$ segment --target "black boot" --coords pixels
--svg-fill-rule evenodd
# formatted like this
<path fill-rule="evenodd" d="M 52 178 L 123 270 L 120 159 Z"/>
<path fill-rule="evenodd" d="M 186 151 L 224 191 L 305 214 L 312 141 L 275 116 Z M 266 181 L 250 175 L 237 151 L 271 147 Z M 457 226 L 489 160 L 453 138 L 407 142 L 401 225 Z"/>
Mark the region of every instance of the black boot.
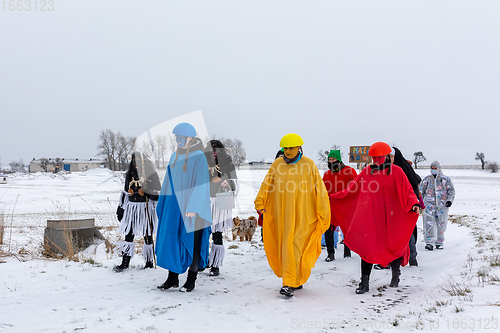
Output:
<path fill-rule="evenodd" d="M 220 272 L 219 267 L 211 267 L 210 269 L 209 276 L 219 276 L 220 274 Z"/>
<path fill-rule="evenodd" d="M 358 288 L 355 290 L 356 294 L 363 294 L 369 291 L 369 275 L 362 275 L 361 277 L 361 281 Z"/>
<path fill-rule="evenodd" d="M 329 252 L 327 258 L 325 260 L 326 262 L 330 262 L 335 260 L 335 252 Z"/>
<path fill-rule="evenodd" d="M 344 243 L 344 258 L 351 258 L 351 251 Z"/>
<path fill-rule="evenodd" d="M 113 269 L 114 272 L 121 272 L 129 268 L 130 260 L 131 260 L 131 256 L 125 255 L 125 253 L 122 257 L 122 261 L 121 265 L 117 266 L 116 265 Z"/>
<path fill-rule="evenodd" d="M 154 266 L 153 262 L 149 261 L 147 261 L 145 265 L 144 269 L 153 268 L 154 268 Z"/>
<path fill-rule="evenodd" d="M 391 281 L 389 285 L 389 287 L 398 287 L 400 279 L 399 280 L 400 272 L 399 266 L 395 269 L 396 268 L 392 268 L 392 276 Z"/>
<path fill-rule="evenodd" d="M 176 288 L 180 285 L 179 284 L 178 274 L 171 271 L 170 270 L 167 279 L 162 285 L 156 287 L 159 289 L 164 290 L 172 288 L 172 287 Z"/>
<path fill-rule="evenodd" d="M 195 287 L 195 283 L 197 276 L 197 271 L 188 271 L 188 274 L 187 279 L 185 283 L 180 289 L 179 291 L 184 292 L 191 292 Z"/>
<path fill-rule="evenodd" d="M 288 297 L 293 297 L 294 295 L 294 290 L 296 289 L 288 286 L 283 286 L 280 290 L 280 294 L 285 296 Z"/>

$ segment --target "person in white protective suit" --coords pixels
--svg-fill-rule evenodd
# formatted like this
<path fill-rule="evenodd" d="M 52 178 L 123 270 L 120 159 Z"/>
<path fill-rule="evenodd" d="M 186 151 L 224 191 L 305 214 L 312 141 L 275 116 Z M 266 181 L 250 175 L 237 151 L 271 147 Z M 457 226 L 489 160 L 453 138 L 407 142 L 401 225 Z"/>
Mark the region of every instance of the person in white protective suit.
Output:
<path fill-rule="evenodd" d="M 420 184 L 420 190 L 422 194 L 424 203 L 426 207 L 423 213 L 423 221 L 425 233 L 425 240 L 426 244 L 425 249 L 429 250 L 438 249 L 443 249 L 443 245 L 445 238 L 444 234 L 446 230 L 448 217 L 448 211 L 453 203 L 455 196 L 455 189 L 451 179 L 443 174 L 438 160 L 431 163 L 431 174 L 425 177 Z"/>

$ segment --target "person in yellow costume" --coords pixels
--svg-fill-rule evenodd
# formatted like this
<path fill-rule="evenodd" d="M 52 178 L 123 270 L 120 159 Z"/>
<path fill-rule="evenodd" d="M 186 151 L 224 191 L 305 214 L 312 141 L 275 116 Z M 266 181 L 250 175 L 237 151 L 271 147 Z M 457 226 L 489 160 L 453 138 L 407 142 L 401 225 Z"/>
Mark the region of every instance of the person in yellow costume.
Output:
<path fill-rule="evenodd" d="M 284 278 L 280 294 L 290 297 L 294 295 L 295 290 L 302 289 L 302 285 L 307 281 L 316 262 L 321 252 L 321 247 L 320 243 L 322 235 L 328 228 L 330 224 L 330 207 L 328 193 L 321 176 L 314 162 L 302 154 L 303 139 L 298 135 L 291 133 L 284 136 L 280 142 L 280 146 L 284 148 L 284 156 L 275 160 L 267 174 L 261 186 L 255 201 L 255 208 L 263 214 L 265 222 L 263 226 L 264 245 L 267 258 L 270 266 L 277 277 Z"/>

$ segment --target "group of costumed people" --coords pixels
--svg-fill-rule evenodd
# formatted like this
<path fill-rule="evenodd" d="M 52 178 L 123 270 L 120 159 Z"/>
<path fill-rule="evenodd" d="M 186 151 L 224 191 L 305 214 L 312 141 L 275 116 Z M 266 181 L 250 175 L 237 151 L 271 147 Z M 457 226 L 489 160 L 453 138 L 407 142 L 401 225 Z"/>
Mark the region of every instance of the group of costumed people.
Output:
<path fill-rule="evenodd" d="M 370 147 L 369 154 L 374 161 L 357 176 L 343 165 L 339 152 L 331 151 L 329 155 L 329 169 L 322 179 L 313 161 L 303 155 L 302 146 L 304 142 L 298 134 L 290 133 L 283 137 L 280 144 L 284 149 L 284 156 L 275 160 L 265 178 L 255 201 L 255 207 L 263 216 L 263 234 L 265 251 L 269 264 L 277 277 L 282 278 L 282 286 L 279 293 L 288 297 L 293 296 L 295 291 L 303 288 L 321 252 L 320 240 L 323 233 L 328 230 L 332 231 L 334 226 L 340 226 L 344 233 L 345 255 L 350 256 L 350 249 L 361 256 L 361 281 L 355 293 L 362 294 L 369 290 L 369 277 L 374 263 L 385 267 L 390 265 L 393 271 L 390 287 L 397 287 L 399 283 L 400 267 L 408 264 L 409 254 L 409 243 L 419 215 L 420 204 L 404 171 L 398 166 L 391 163 L 391 147 L 384 142 L 377 142 Z M 333 245 L 329 250 L 328 262 L 334 259 Z"/>
<path fill-rule="evenodd" d="M 210 140 L 205 148 L 196 134 L 196 130 L 190 123 L 179 123 L 172 131 L 176 139 L 177 149 L 170 157 L 162 187 L 151 162 L 139 153 L 133 154 L 117 214 L 120 221 L 119 231 L 125 234 L 125 241 L 117 243 L 116 249 L 122 256 L 122 264 L 114 268 L 118 273 L 128 268 L 131 258 L 134 254 L 134 236 L 144 235 L 145 243 L 143 254 L 146 264 L 145 268 L 152 268 L 155 251 L 157 265 L 168 270 L 168 278 L 158 288 L 164 290 L 179 286 L 179 275 L 188 271 L 187 280 L 180 290 L 189 292 L 194 289 L 198 271 L 210 267 L 210 275 L 217 276 L 224 260 L 224 247 L 222 241 L 222 231 L 232 228 L 231 209 L 222 210 L 217 206 L 216 194 L 222 191 L 230 191 L 237 195 L 238 182 L 234 166 L 223 144 L 217 140 Z M 141 156 L 141 163 L 145 163 L 147 170 L 141 178 L 136 156 Z M 156 248 L 153 253 L 153 233 L 156 233 Z M 212 249 L 209 254 L 209 246 L 210 234 L 213 240 Z M 154 197 L 149 194 L 154 187 Z"/>
<path fill-rule="evenodd" d="M 420 180 L 399 151 L 382 142 L 376 142 L 368 149 L 373 161 L 357 175 L 355 170 L 342 163 L 340 151 L 332 149 L 328 156 L 328 169 L 322 178 L 314 162 L 303 154 L 303 139 L 295 133 L 289 133 L 279 141 L 282 149 L 271 166 L 262 183 L 254 203 L 263 221 L 263 241 L 268 263 L 277 277 L 282 278 L 281 294 L 289 298 L 306 283 L 321 252 L 321 236 L 326 233 L 328 261 L 334 261 L 333 230 L 339 226 L 344 234 L 344 257 L 351 257 L 351 250 L 361 256 L 361 281 L 355 293 L 362 294 L 369 291 L 369 278 L 374 264 L 392 269 L 391 287 L 399 286 L 400 268 L 416 258 L 410 258 L 410 253 L 415 250 L 415 229 L 421 206 L 427 205 L 429 225 L 436 220 L 438 225 L 447 213 L 440 204 L 450 207 L 455 194 L 442 195 L 438 190 L 450 190 L 453 186 L 450 180 L 438 170 L 433 179 L 427 177 L 422 181 L 424 200 L 418 200 Z M 173 130 L 178 147 L 170 158 L 161 188 L 152 163 L 140 154 L 133 154 L 120 202 L 121 214 L 119 231 L 126 235 L 124 242 L 119 242 L 117 248 L 123 257 L 122 264 L 114 268 L 119 272 L 127 268 L 134 253 L 133 236 L 145 236 L 143 255 L 147 268 L 153 267 L 154 251 L 158 266 L 168 270 L 167 280 L 157 288 L 164 290 L 179 287 L 179 275 L 188 272 L 186 281 L 180 290 L 189 292 L 194 289 L 198 272 L 208 267 L 212 276 L 219 276 L 224 257 L 223 231 L 232 228 L 232 209 L 223 210 L 218 207 L 216 195 L 222 191 L 230 191 L 236 194 L 239 186 L 234 166 L 222 143 L 217 140 L 210 140 L 205 148 L 200 139 L 196 137 L 196 130 L 190 123 L 179 123 Z M 444 231 L 431 239 L 432 229 L 426 229 L 427 241 L 442 245 Z M 153 249 L 152 234 L 156 232 L 156 249 Z M 211 234 L 213 243 L 209 252 L 209 244 Z"/>

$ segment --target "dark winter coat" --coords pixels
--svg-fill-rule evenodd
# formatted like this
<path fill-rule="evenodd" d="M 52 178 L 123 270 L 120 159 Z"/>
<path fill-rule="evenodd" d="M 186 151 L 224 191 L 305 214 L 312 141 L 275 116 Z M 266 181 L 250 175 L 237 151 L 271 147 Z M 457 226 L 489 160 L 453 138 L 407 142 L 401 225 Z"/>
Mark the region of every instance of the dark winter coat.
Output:
<path fill-rule="evenodd" d="M 413 168 L 410 164 L 404 157 L 399 149 L 395 147 L 392 148 L 395 150 L 394 160 L 394 164 L 402 168 L 408 179 L 416 196 L 417 196 L 418 199 L 419 193 L 419 186 L 421 181 L 421 177 L 417 174 L 415 172 Z"/>
<path fill-rule="evenodd" d="M 209 142 L 205 150 L 205 153 L 208 164 L 210 184 L 210 197 L 215 197 L 217 193 L 223 191 L 221 184 L 224 180 L 227 180 L 232 191 L 236 191 L 236 183 L 230 180 L 236 180 L 237 178 L 235 167 L 230 156 L 227 153 L 225 148 L 215 148 L 217 153 L 217 157 L 215 157 L 213 151 L 212 147 Z M 217 183 L 213 183 L 213 178 L 219 177 L 221 181 Z"/>

